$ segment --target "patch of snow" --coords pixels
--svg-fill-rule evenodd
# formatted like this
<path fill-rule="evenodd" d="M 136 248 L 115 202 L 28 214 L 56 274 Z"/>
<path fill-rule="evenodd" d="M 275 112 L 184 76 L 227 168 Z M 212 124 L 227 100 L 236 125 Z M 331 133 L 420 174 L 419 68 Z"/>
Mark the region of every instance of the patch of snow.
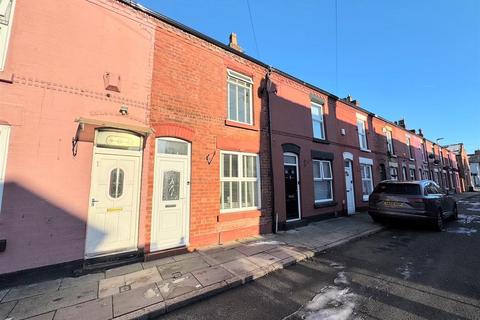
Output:
<path fill-rule="evenodd" d="M 285 243 L 278 241 L 273 240 L 269 241 L 263 241 L 253 242 L 246 245 L 250 246 L 267 245 L 281 245 L 285 244 Z"/>
<path fill-rule="evenodd" d="M 158 296 L 158 292 L 157 294 L 152 288 L 150 288 L 144 293 L 144 297 L 148 299 L 150 299 L 154 297 Z"/>
<path fill-rule="evenodd" d="M 322 288 L 322 291 L 313 298 L 303 309 L 299 311 L 299 315 L 302 319 L 309 320 L 345 320 L 350 318 L 353 313 L 355 305 L 356 295 L 350 292 L 349 288 L 340 289 L 339 287 L 333 286 Z"/>
<path fill-rule="evenodd" d="M 311 301 L 294 313 L 284 319 L 292 318 L 310 320 L 344 320 L 351 319 L 355 316 L 354 309 L 356 305 L 357 295 L 349 291 L 351 288 L 338 286 L 341 285 L 348 285 L 349 282 L 344 271 L 340 271 L 334 281 L 337 286 L 327 286 L 321 289 L 320 293 L 316 294 Z M 330 263 L 331 266 L 344 268 L 343 265 L 336 263 Z M 355 319 L 362 319 L 359 317 L 355 317 Z"/>
<path fill-rule="evenodd" d="M 461 223 L 467 224 L 474 223 L 480 223 L 480 216 L 470 215 L 459 214 L 458 216 L 460 224 Z"/>
<path fill-rule="evenodd" d="M 403 265 L 398 268 L 397 267 L 397 271 L 401 274 L 402 274 L 404 280 L 405 279 L 406 280 L 410 278 L 412 274 L 412 264 L 411 262 L 407 262 L 407 263 Z"/>
<path fill-rule="evenodd" d="M 337 285 L 348 285 L 350 283 L 346 276 L 344 271 L 338 273 L 336 278 L 334 279 L 334 283 Z"/>
<path fill-rule="evenodd" d="M 334 262 L 330 263 L 330 266 L 336 269 L 344 269 L 345 267 L 344 265 L 340 263 L 339 263 Z"/>
<path fill-rule="evenodd" d="M 458 227 L 454 228 L 449 228 L 445 230 L 450 233 L 460 234 L 464 234 L 468 236 L 471 236 L 472 234 L 477 232 L 477 229 L 471 228 L 461 227 Z"/>

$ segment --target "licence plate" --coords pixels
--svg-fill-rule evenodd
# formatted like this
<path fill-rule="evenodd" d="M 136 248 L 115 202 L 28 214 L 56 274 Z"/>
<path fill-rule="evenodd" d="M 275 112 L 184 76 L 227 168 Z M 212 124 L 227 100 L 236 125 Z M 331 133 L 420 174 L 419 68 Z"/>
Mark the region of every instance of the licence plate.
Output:
<path fill-rule="evenodd" d="M 403 203 L 402 202 L 390 201 L 384 201 L 383 204 L 385 207 L 394 208 L 399 208 L 403 207 Z"/>

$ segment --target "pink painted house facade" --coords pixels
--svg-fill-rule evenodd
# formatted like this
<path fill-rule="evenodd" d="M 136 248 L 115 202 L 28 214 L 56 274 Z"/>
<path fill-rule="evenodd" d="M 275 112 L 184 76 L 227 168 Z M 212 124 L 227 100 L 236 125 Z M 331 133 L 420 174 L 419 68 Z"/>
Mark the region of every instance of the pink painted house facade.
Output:
<path fill-rule="evenodd" d="M 9 39 L 0 49 L 0 146 L 1 150 L 0 165 L 1 187 L 0 238 L 4 248 L 0 255 L 0 274 L 72 261 L 82 261 L 86 257 L 100 255 L 119 249 L 107 243 L 117 243 L 125 251 L 142 249 L 144 245 L 145 205 L 140 199 L 147 197 L 140 181 L 148 174 L 148 160 L 149 144 L 145 142 L 149 135 L 149 102 L 151 91 L 154 35 L 154 23 L 151 17 L 117 1 L 102 0 L 36 1 L 11 0 L 8 7 L 1 13 L 7 22 L 2 26 L 2 37 Z M 115 214 L 120 209 L 128 212 L 122 219 Z M 107 188 L 108 199 L 99 195 Z M 95 208 L 108 207 L 105 214 Z M 126 170 L 119 169 L 120 163 Z"/>

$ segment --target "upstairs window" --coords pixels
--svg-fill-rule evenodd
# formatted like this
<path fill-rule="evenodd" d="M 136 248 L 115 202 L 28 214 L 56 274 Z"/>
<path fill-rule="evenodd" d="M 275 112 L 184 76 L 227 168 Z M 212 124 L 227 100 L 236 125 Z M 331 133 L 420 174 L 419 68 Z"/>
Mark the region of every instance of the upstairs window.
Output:
<path fill-rule="evenodd" d="M 8 46 L 11 30 L 13 17 L 13 13 L 15 4 L 15 0 L 0 0 L 0 71 L 4 70 L 7 53 Z"/>
<path fill-rule="evenodd" d="M 253 124 L 252 107 L 252 88 L 253 82 L 251 78 L 228 69 L 228 81 L 227 79 L 228 87 L 228 120 L 251 125 Z"/>
<path fill-rule="evenodd" d="M 407 150 L 409 159 L 413 159 L 413 152 L 411 144 L 411 140 L 409 136 L 407 136 L 406 139 Z"/>
<path fill-rule="evenodd" d="M 394 155 L 394 149 L 393 145 L 392 132 L 389 130 L 386 131 L 387 147 L 387 151 L 392 155 Z"/>
<path fill-rule="evenodd" d="M 359 144 L 361 150 L 368 150 L 367 140 L 366 129 L 366 117 L 362 115 L 358 114 L 357 115 L 357 128 L 358 132 Z"/>
<path fill-rule="evenodd" d="M 312 128 L 313 126 L 313 137 L 317 139 L 321 139 L 324 140 L 325 138 L 324 114 L 323 109 L 323 105 L 313 102 L 311 104 Z"/>
<path fill-rule="evenodd" d="M 427 161 L 427 157 L 426 152 L 425 144 L 423 141 L 421 144 L 422 154 L 422 158 L 424 163 L 425 162 Z"/>

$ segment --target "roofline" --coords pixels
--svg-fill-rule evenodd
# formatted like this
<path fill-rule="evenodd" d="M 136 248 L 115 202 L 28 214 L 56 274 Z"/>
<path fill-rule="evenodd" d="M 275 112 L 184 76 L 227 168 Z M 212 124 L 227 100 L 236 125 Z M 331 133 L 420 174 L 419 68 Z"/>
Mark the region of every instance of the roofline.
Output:
<path fill-rule="evenodd" d="M 302 80 L 286 72 L 269 65 L 251 56 L 232 48 L 225 44 L 194 29 L 166 16 L 158 12 L 145 7 L 131 0 L 117 0 L 125 5 L 149 15 L 181 30 L 197 37 L 203 40 L 221 48 L 233 54 L 237 55 L 258 65 L 298 83 L 328 96 L 336 100 L 344 103 L 353 108 L 385 122 L 402 130 L 404 130 L 418 137 L 428 141 L 436 145 L 434 142 L 416 133 L 414 133 L 405 128 L 370 111 L 360 107 L 333 94 L 312 84 Z"/>

